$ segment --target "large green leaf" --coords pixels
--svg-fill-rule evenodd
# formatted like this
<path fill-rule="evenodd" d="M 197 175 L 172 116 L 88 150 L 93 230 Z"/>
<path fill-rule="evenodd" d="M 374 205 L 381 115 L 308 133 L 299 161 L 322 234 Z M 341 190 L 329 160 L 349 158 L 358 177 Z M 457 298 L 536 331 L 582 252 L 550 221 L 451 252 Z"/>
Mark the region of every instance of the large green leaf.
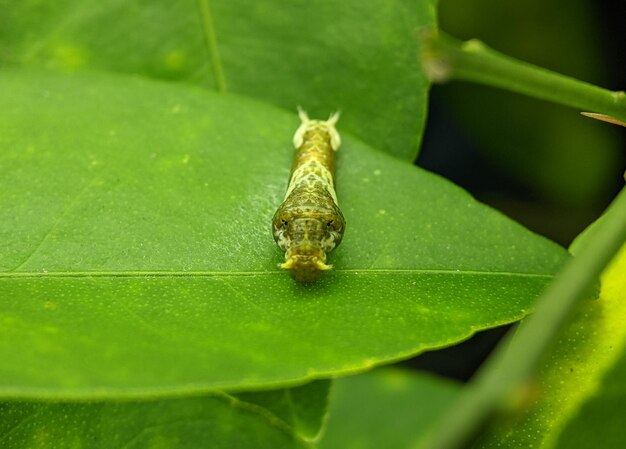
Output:
<path fill-rule="evenodd" d="M 491 448 L 513 448 L 532 447 L 540 449 L 555 448 L 622 447 L 625 435 L 623 425 L 626 420 L 623 403 L 626 398 L 624 383 L 626 372 L 626 329 L 624 325 L 626 317 L 626 245 L 603 273 L 600 297 L 596 300 L 589 300 L 581 304 L 568 324 L 561 333 L 557 342 L 550 352 L 538 375 L 524 410 L 516 415 L 494 423 L 475 445 L 476 449 Z M 593 225 L 571 246 L 574 253 L 583 239 L 592 238 L 598 231 Z"/>
<path fill-rule="evenodd" d="M 624 345 L 605 376 L 601 381 L 601 385 L 568 422 L 554 447 L 558 449 L 582 449 L 593 447 L 617 448 L 623 446 L 626 436 L 624 425 L 626 421 L 626 412 L 623 407 L 626 402 L 626 351 Z M 626 314 L 622 319 L 623 324 Z"/>
<path fill-rule="evenodd" d="M 457 399 L 460 386 L 452 382 L 421 373 L 413 373 L 404 370 L 384 368 L 370 373 L 338 380 L 333 387 L 332 403 L 328 428 L 319 445 L 320 449 L 344 449 L 348 448 L 369 449 L 405 449 L 417 446 L 426 436 L 433 425 L 450 405 Z"/>
<path fill-rule="evenodd" d="M 306 1 L 263 0 L 243 3 L 226 0 L 211 0 L 212 22 L 203 21 L 199 5 L 209 0 L 158 1 L 126 0 L 64 0 L 51 3 L 40 0 L 11 1 L 0 0 L 2 15 L 0 31 L 0 61 L 71 70 L 94 68 L 190 82 L 215 89 L 214 68 L 222 68 L 227 90 L 259 98 L 291 110 L 300 104 L 315 115 L 325 116 L 337 108 L 344 111 L 343 128 L 379 148 L 408 160 L 415 159 L 425 119 L 428 83 L 419 66 L 416 30 L 422 26 L 434 26 L 434 0 Z M 208 50 L 205 36 L 211 29 L 216 38 L 218 52 Z"/>
<path fill-rule="evenodd" d="M 353 372 L 462 340 L 477 330 L 517 320 L 527 314 L 533 301 L 568 255 L 563 249 L 532 233 L 478 202 L 448 181 L 377 151 L 346 134 L 338 163 L 338 192 L 348 225 L 343 243 L 330 258 L 337 268 L 312 287 L 297 284 L 276 266 L 283 257 L 270 236 L 270 220 L 284 192 L 293 153 L 290 144 L 297 117 L 236 96 L 209 93 L 200 89 L 109 75 L 67 77 L 7 70 L 0 75 L 0 235 L 4 236 L 0 258 L 0 393 L 12 397 L 102 397 L 264 387 Z"/>
<path fill-rule="evenodd" d="M 0 441 L 4 449 L 30 449 L 40 448 L 69 449 L 78 448 L 101 449 L 122 448 L 129 449 L 158 448 L 177 449 L 230 448 L 247 449 L 281 449 L 310 448 L 311 446 L 294 434 L 286 424 L 264 409 L 223 394 L 214 394 L 205 397 L 121 402 L 53 403 L 39 402 L 12 402 L 0 403 Z"/>

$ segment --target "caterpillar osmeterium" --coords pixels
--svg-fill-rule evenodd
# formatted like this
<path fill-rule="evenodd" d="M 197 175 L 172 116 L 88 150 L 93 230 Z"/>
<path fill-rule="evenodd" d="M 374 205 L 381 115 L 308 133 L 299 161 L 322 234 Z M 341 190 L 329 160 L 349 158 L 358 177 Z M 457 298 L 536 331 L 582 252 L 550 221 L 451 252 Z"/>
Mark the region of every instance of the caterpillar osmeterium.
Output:
<path fill-rule="evenodd" d="M 300 125 L 293 137 L 293 142 L 296 152 L 289 183 L 284 201 L 275 213 L 272 224 L 274 238 L 278 245 L 285 253 L 285 261 L 280 267 L 291 271 L 292 276 L 299 282 L 312 282 L 318 279 L 322 271 L 331 269 L 332 265 L 327 265 L 327 254 L 339 245 L 342 239 L 345 227 L 345 220 L 337 204 L 337 198 L 335 190 L 335 153 L 340 145 L 340 137 L 335 126 L 339 118 L 339 112 L 331 114 L 328 120 L 311 120 L 303 110 L 299 108 Z"/>

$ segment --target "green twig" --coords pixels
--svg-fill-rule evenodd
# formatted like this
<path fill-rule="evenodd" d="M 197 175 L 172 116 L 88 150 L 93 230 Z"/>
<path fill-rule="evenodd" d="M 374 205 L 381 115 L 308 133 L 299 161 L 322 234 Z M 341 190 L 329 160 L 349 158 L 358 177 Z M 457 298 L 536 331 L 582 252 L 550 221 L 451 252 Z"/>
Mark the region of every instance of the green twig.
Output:
<path fill-rule="evenodd" d="M 209 0 L 197 0 L 198 7 L 200 12 L 205 39 L 207 46 L 212 69 L 215 80 L 216 88 L 218 92 L 226 92 L 226 85 L 225 78 L 217 44 L 216 34 L 213 23 L 212 16 L 209 5 Z"/>
<path fill-rule="evenodd" d="M 423 447 L 430 449 L 455 449 L 468 441 L 494 412 L 503 407 L 527 387 L 549 345 L 555 338 L 562 324 L 578 301 L 587 295 L 601 273 L 626 240 L 626 188 L 624 188 L 609 207 L 602 221 L 598 222 L 599 231 L 583 244 L 576 256 L 566 266 L 558 277 L 539 299 L 535 314 L 526 320 L 519 328 L 514 339 L 509 336 L 497 349 L 466 388 L 458 402 L 443 419 Z"/>
<path fill-rule="evenodd" d="M 444 82 L 450 80 L 465 80 L 505 89 L 572 107 L 584 111 L 601 112 L 626 122 L 626 94 L 622 91 L 612 91 L 523 62 L 494 51 L 478 40 L 462 42 L 444 34 L 440 34 L 430 29 L 422 32 L 422 60 L 424 69 L 433 82 Z"/>

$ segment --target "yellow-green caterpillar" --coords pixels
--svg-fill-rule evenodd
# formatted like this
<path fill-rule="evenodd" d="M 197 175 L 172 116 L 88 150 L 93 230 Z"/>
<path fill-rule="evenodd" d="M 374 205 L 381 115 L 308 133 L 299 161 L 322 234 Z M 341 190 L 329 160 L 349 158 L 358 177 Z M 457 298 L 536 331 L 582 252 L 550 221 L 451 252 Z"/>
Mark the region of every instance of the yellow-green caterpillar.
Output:
<path fill-rule="evenodd" d="M 300 282 L 312 282 L 318 279 L 322 271 L 331 269 L 332 265 L 327 265 L 327 254 L 339 245 L 344 234 L 345 222 L 343 215 L 338 206 L 335 188 L 335 154 L 341 143 L 339 134 L 335 127 L 340 113 L 331 114 L 328 120 L 311 120 L 303 110 L 299 109 L 301 124 L 295 133 L 293 139 L 296 154 L 285 199 L 274 215 L 272 226 L 274 238 L 278 245 L 285 253 L 285 262 L 280 267 L 291 271 L 293 277 Z"/>

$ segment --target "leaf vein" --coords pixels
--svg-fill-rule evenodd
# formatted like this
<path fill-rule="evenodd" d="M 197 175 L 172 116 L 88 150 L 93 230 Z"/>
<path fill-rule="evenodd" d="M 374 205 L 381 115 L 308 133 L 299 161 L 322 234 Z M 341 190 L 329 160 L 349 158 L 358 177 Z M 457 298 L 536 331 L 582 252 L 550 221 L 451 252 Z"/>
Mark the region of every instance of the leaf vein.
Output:
<path fill-rule="evenodd" d="M 216 85 L 217 92 L 226 92 L 226 83 L 221 59 L 218 48 L 216 34 L 210 7 L 209 0 L 197 0 L 198 7 L 202 24 L 203 33 Z"/>
<path fill-rule="evenodd" d="M 0 278 L 53 278 L 110 277 L 129 278 L 178 277 L 182 278 L 193 277 L 243 277 L 266 276 L 286 276 L 285 271 L 240 271 L 236 272 L 214 271 L 78 271 L 72 272 L 62 271 L 56 272 L 52 271 L 40 272 L 19 272 L 11 271 L 0 273 Z M 430 269 L 364 269 L 353 269 L 333 270 L 337 273 L 384 275 L 421 274 L 428 275 L 435 274 L 454 275 L 523 277 L 552 279 L 556 274 L 550 273 L 516 272 L 496 271 L 462 270 Z"/>
<path fill-rule="evenodd" d="M 0 442 L 4 442 L 11 438 L 11 434 L 12 435 L 28 423 L 36 419 L 40 415 L 42 414 L 42 410 L 38 410 L 31 414 L 32 415 L 27 416 L 14 425 L 7 432 L 0 436 Z"/>
<path fill-rule="evenodd" d="M 85 194 L 93 185 L 98 178 L 95 177 L 81 189 L 68 204 L 57 217 L 50 228 L 36 246 L 24 260 L 10 271 L 15 272 L 28 263 L 33 257 L 43 246 L 59 225 L 67 215 Z"/>

